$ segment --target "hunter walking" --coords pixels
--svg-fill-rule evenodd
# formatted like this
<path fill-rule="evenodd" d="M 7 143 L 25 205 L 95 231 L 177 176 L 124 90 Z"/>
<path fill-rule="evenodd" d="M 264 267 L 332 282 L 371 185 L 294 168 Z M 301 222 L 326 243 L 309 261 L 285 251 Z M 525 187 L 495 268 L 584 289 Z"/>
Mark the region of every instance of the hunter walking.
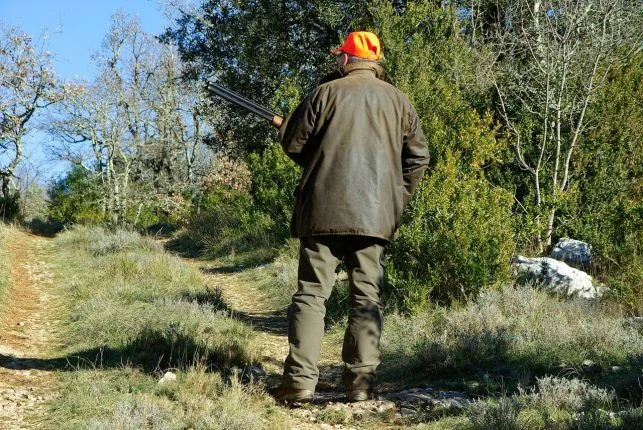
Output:
<path fill-rule="evenodd" d="M 289 353 L 286 359 L 282 384 L 273 395 L 281 402 L 305 402 L 312 401 L 319 374 L 317 366 L 324 332 L 325 303 L 331 293 L 338 264 L 343 258 L 348 272 L 350 313 L 341 355 L 345 365 L 344 380 L 348 402 L 370 399 L 375 391 L 375 378 L 380 359 L 379 345 L 383 322 L 380 292 L 383 281 L 383 252 L 398 228 L 403 210 L 410 199 L 429 162 L 429 155 L 418 115 L 406 96 L 385 80 L 386 74 L 378 62 L 382 57 L 380 42 L 371 32 L 352 32 L 341 46 L 334 51 L 341 77 L 322 84 L 312 91 L 282 123 L 279 134 L 285 153 L 304 169 L 295 194 L 296 201 L 291 226 L 291 234 L 300 239 L 298 287 L 289 310 Z"/>

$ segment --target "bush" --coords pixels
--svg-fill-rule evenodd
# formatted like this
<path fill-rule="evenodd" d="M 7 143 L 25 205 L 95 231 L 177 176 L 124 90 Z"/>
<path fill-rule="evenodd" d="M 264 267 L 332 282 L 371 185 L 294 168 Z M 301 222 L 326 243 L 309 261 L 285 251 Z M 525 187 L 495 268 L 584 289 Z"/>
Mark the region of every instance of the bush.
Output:
<path fill-rule="evenodd" d="M 578 160 L 573 165 L 575 176 L 583 179 L 578 183 L 578 198 L 566 215 L 569 220 L 562 234 L 589 242 L 595 255 L 594 274 L 611 288 L 619 300 L 630 312 L 640 315 L 643 310 L 642 296 L 643 276 L 643 201 L 641 197 L 641 180 L 643 174 L 641 137 L 643 133 L 643 107 L 640 102 L 643 92 L 643 54 L 639 53 L 627 61 L 617 64 L 611 70 L 594 103 L 588 111 L 588 118 L 596 125 L 588 129 L 578 148 Z"/>
<path fill-rule="evenodd" d="M 99 224 L 108 221 L 107 213 L 100 207 L 101 195 L 99 178 L 83 167 L 74 167 L 63 177 L 53 181 L 47 191 L 49 203 L 47 211 L 47 215 L 50 221 L 62 224 Z"/>
<path fill-rule="evenodd" d="M 490 184 L 485 176 L 485 170 L 494 163 L 507 144 L 498 138 L 492 118 L 481 108 L 479 103 L 490 84 L 479 72 L 479 67 L 484 67 L 483 56 L 475 56 L 460 33 L 454 30 L 454 9 L 427 1 L 409 2 L 402 14 L 389 2 L 380 1 L 372 7 L 386 51 L 385 67 L 395 77 L 397 86 L 408 95 L 420 117 L 431 155 L 432 164 L 404 216 L 398 238 L 393 242 L 387 267 L 389 284 L 384 294 L 402 311 L 418 312 L 426 309 L 431 298 L 444 303 L 476 296 L 478 290 L 508 277 L 510 260 L 514 247 L 512 213 L 512 195 Z"/>
<path fill-rule="evenodd" d="M 494 430 L 498 429 L 517 430 L 566 430 L 623 429 L 638 428 L 631 419 L 637 416 L 637 409 L 617 413 L 613 412 L 615 406 L 613 393 L 576 379 L 547 377 L 537 380 L 537 389 L 530 393 L 523 392 L 512 396 L 504 396 L 497 399 L 476 402 L 467 408 L 467 412 L 472 430 Z"/>
<path fill-rule="evenodd" d="M 599 408 L 606 409 L 611 407 L 614 399 L 614 393 L 604 389 L 595 387 L 584 381 L 579 380 L 575 378 L 569 379 L 547 376 L 536 380 L 538 392 L 535 396 L 539 403 L 547 407 L 556 408 L 562 408 L 569 411 L 575 411 L 591 410 Z"/>
<path fill-rule="evenodd" d="M 387 268 L 389 283 L 387 294 L 392 297 L 401 310 L 418 312 L 426 309 L 430 300 L 446 303 L 455 300 L 474 298 L 485 287 L 507 279 L 510 274 L 510 262 L 514 247 L 512 229 L 511 196 L 503 190 L 493 187 L 485 180 L 459 175 L 455 159 L 451 158 L 443 165 L 436 167 L 421 184 L 406 214 L 398 236 L 392 245 Z"/>
<path fill-rule="evenodd" d="M 217 185 L 204 193 L 199 202 L 194 206 L 187 225 L 187 235 L 194 241 L 201 252 L 208 257 L 221 256 L 264 247 L 270 247 L 275 241 L 274 223 L 268 216 L 260 212 L 253 206 L 251 197 L 248 193 L 222 185 Z"/>
<path fill-rule="evenodd" d="M 254 207 L 263 214 L 267 215 L 272 222 L 275 235 L 280 243 L 289 237 L 289 228 L 294 202 L 293 193 L 298 183 L 301 172 L 298 166 L 287 157 L 278 143 L 273 143 L 260 154 L 256 153 L 251 154 L 249 158 L 249 164 L 252 174 L 252 181 L 251 190 Z"/>

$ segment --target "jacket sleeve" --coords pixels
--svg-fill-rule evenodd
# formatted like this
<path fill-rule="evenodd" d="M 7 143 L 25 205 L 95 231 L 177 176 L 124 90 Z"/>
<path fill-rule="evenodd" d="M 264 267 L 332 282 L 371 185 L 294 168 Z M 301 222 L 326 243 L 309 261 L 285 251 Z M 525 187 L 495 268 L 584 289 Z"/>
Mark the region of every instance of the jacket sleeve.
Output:
<path fill-rule="evenodd" d="M 409 124 L 408 129 L 404 136 L 402 154 L 402 164 L 405 190 L 404 201 L 405 206 L 410 200 L 429 163 L 429 152 L 419 118 L 415 110 L 412 107 L 409 116 Z"/>
<path fill-rule="evenodd" d="M 303 154 L 306 144 L 309 140 L 314 129 L 316 121 L 317 111 L 314 105 L 314 101 L 316 98 L 316 91 L 306 97 L 297 107 L 292 113 L 285 118 L 279 131 L 279 136 L 283 150 L 298 165 L 303 166 L 304 159 Z"/>

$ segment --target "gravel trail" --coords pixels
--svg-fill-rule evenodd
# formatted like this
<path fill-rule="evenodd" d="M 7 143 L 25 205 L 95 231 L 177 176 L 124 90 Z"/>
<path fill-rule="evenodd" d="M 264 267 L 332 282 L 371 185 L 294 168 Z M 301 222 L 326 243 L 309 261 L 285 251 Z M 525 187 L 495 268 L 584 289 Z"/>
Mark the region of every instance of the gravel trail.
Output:
<path fill-rule="evenodd" d="M 55 395 L 56 377 L 53 371 L 54 364 L 53 353 L 60 344 L 60 323 L 54 316 L 59 305 L 58 299 L 53 292 L 54 281 L 53 266 L 49 261 L 50 243 L 47 239 L 13 230 L 7 239 L 9 262 L 9 281 L 6 299 L 0 314 L 0 428 L 5 430 L 42 428 L 38 424 L 38 418 L 45 414 L 45 403 Z"/>

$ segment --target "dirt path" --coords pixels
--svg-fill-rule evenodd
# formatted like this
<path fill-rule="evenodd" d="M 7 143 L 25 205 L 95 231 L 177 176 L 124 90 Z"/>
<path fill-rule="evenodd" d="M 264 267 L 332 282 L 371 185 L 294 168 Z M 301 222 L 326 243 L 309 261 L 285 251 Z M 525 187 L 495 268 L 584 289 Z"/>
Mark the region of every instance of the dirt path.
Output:
<path fill-rule="evenodd" d="M 204 262 L 191 262 L 198 265 L 201 272 L 205 274 L 210 286 L 220 290 L 224 301 L 230 308 L 233 316 L 240 319 L 254 328 L 263 347 L 262 365 L 265 371 L 270 374 L 281 374 L 283 370 L 283 362 L 288 352 L 288 347 L 286 313 L 285 309 L 277 310 L 262 291 L 247 280 L 247 276 L 240 272 L 231 272 L 218 269 Z M 336 345 L 329 345 L 331 338 L 327 335 L 324 339 L 320 360 L 320 379 L 317 389 L 323 391 L 331 391 L 336 390 L 341 378 L 341 359 L 340 352 Z"/>
<path fill-rule="evenodd" d="M 440 390 L 425 386 L 409 389 L 395 388 L 395 384 L 379 384 L 385 392 L 381 392 L 377 400 L 347 404 L 341 380 L 343 366 L 337 339 L 333 339 L 327 334 L 324 339 L 320 361 L 320 378 L 316 391 L 314 404 L 309 408 L 290 410 L 295 423 L 294 429 L 364 429 L 376 428 L 381 430 L 399 427 L 399 423 L 406 417 L 416 415 L 421 411 L 432 410 L 436 408 L 460 410 L 469 401 L 462 392 Z M 268 375 L 272 375 L 278 381 L 283 369 L 283 360 L 288 353 L 287 330 L 285 310 L 276 310 L 264 293 L 251 282 L 243 273 L 227 270 L 223 270 L 202 261 L 186 260 L 190 264 L 195 265 L 205 274 L 209 285 L 220 290 L 224 301 L 230 309 L 233 317 L 237 317 L 254 328 L 263 347 L 262 367 Z"/>
<path fill-rule="evenodd" d="M 232 316 L 240 319 L 254 328 L 263 347 L 262 365 L 266 372 L 280 374 L 283 369 L 283 360 L 286 356 L 288 351 L 286 318 L 284 313 L 272 308 L 269 299 L 260 291 L 242 280 L 237 272 L 230 273 L 212 266 L 206 262 L 186 260 L 189 264 L 196 265 L 205 276 L 210 287 L 216 288 L 221 292 L 223 300 L 231 310 Z"/>
<path fill-rule="evenodd" d="M 7 430 L 33 428 L 39 428 L 33 419 L 42 416 L 45 402 L 51 399 L 54 393 L 55 377 L 52 371 L 47 369 L 52 353 L 58 345 L 60 323 L 53 318 L 58 302 L 52 291 L 54 280 L 49 255 L 50 243 L 45 239 L 17 231 L 10 231 L 7 243 L 9 266 L 9 279 L 7 296 L 0 314 L 0 428 Z"/>

